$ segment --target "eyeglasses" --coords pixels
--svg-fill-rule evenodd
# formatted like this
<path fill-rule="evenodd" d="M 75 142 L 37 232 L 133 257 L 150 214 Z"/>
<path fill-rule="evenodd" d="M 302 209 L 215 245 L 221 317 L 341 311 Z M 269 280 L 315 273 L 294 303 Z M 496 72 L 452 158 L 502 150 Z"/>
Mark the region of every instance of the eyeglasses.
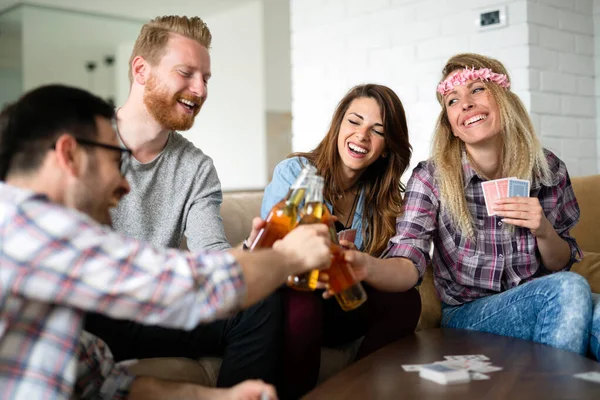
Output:
<path fill-rule="evenodd" d="M 93 146 L 115 151 L 119 151 L 121 154 L 119 165 L 120 172 L 124 177 L 131 163 L 132 150 L 122 147 L 101 143 L 94 141 L 81 138 L 75 138 L 77 142 L 83 145 Z"/>
<path fill-rule="evenodd" d="M 124 177 L 131 163 L 132 150 L 122 147 L 115 146 L 90 140 L 81 138 L 75 138 L 76 141 L 81 144 L 84 145 L 103 148 L 108 150 L 117 151 L 121 152 L 121 157 L 119 163 L 120 174 Z M 56 144 L 54 143 L 51 148 L 55 149 Z"/>

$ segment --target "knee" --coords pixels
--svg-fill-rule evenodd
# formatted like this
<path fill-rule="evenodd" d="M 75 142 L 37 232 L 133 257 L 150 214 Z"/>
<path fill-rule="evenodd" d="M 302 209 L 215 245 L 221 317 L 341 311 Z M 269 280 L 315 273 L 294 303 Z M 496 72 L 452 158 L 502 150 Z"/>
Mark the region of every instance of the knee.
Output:
<path fill-rule="evenodd" d="M 585 278 L 578 274 L 571 272 L 565 272 L 552 275 L 556 283 L 554 286 L 557 298 L 563 308 L 570 308 L 575 312 L 591 318 L 592 310 L 592 303 L 591 290 L 589 284 Z"/>

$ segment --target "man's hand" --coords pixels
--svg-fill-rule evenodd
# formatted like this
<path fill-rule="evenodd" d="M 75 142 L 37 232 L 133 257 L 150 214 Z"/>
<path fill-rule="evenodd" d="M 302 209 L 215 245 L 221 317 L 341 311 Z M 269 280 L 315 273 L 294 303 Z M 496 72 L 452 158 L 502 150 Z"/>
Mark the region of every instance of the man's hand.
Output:
<path fill-rule="evenodd" d="M 228 389 L 206 387 L 190 383 L 168 381 L 156 378 L 142 376 L 135 379 L 130 388 L 128 400 L 169 400 L 173 399 L 184 400 L 202 400 L 206 399 L 219 400 L 277 400 L 277 395 L 274 387 L 260 380 L 248 380 L 243 382 Z"/>
<path fill-rule="evenodd" d="M 260 380 L 249 380 L 241 383 L 226 390 L 226 394 L 223 398 L 223 400 L 277 400 L 277 395 L 274 387 Z"/>
<path fill-rule="evenodd" d="M 324 224 L 309 224 L 307 225 L 301 225 L 295 228 L 282 239 L 274 243 L 273 249 L 280 253 L 284 254 L 290 268 L 290 275 L 299 274 L 314 269 L 323 269 L 328 267 L 331 261 L 330 250 L 330 241 L 328 227 Z"/>
<path fill-rule="evenodd" d="M 255 217 L 252 221 L 252 226 L 251 231 L 245 242 L 248 247 L 252 247 L 251 246 L 254 242 L 260 230 L 265 227 L 266 223 L 266 222 L 259 217 Z"/>

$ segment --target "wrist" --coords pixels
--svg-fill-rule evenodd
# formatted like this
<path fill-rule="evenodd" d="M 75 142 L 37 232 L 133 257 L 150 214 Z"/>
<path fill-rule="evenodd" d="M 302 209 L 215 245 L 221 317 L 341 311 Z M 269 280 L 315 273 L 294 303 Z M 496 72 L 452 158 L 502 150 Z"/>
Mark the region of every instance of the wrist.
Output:
<path fill-rule="evenodd" d="M 286 279 L 290 275 L 294 275 L 298 273 L 299 266 L 299 262 L 294 255 L 287 251 L 281 241 L 279 241 L 274 244 L 272 249 L 276 255 L 280 265 L 282 265 L 282 269 Z"/>

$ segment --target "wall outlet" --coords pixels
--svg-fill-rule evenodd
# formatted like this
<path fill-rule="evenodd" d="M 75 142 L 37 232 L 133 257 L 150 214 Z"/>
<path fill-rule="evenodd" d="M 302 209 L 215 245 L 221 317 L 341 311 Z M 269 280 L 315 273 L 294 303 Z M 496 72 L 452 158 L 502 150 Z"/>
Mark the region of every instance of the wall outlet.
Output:
<path fill-rule="evenodd" d="M 498 6 L 492 8 L 476 10 L 476 17 L 475 22 L 479 30 L 485 30 L 494 29 L 507 26 L 507 18 L 506 5 Z"/>

